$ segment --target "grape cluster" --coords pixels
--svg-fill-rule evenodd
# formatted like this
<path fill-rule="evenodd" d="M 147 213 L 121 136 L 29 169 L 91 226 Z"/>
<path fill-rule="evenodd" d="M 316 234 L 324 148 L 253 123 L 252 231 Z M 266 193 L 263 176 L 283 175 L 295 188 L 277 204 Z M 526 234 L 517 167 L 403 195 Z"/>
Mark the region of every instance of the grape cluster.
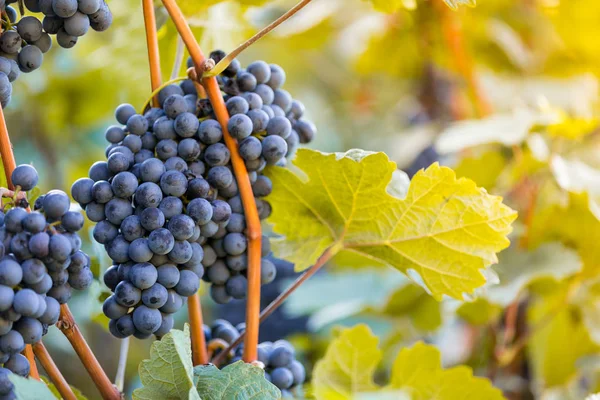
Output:
<path fill-rule="evenodd" d="M 165 335 L 173 325 L 171 314 L 179 310 L 188 297 L 197 293 L 201 278 L 212 283 L 211 296 L 217 303 L 225 303 L 234 298 L 245 298 L 247 290 L 245 216 L 231 164 L 230 153 L 223 140 L 223 132 L 205 99 L 198 99 L 195 85 L 190 79 L 178 85 L 168 85 L 158 93 L 160 108 L 150 108 L 142 116 L 129 104 L 120 105 L 114 114 L 121 126 L 110 126 L 104 134 L 109 144 L 106 150 L 107 161 L 98 161 L 91 166 L 88 178 L 81 178 L 73 184 L 71 192 L 74 199 L 84 208 L 89 219 L 97 223 L 93 233 L 94 239 L 103 245 L 114 264 L 105 272 L 104 281 L 113 293 L 104 303 L 104 312 L 111 320 L 109 327 L 115 336 L 122 338 L 132 335 L 139 338 Z M 304 107 L 281 89 L 286 74 L 280 67 L 258 62 L 248 66 L 248 73 L 235 69 L 241 81 L 265 82 L 245 87 L 253 90 L 238 96 L 224 95 L 231 115 L 229 130 L 239 142 L 240 152 L 247 165 L 261 220 L 268 217 L 271 211 L 269 204 L 261 198 L 269 194 L 272 188 L 270 180 L 260 172 L 268 165 L 285 163 L 285 157 L 292 154 L 298 143 L 314 136 L 314 126 L 301 118 Z M 267 258 L 262 259 L 262 284 L 270 283 L 275 277 L 277 269 Z M 268 238 L 263 237 L 263 258 L 271 252 Z M 219 82 L 230 90 L 233 86 L 222 75 Z"/>
<path fill-rule="evenodd" d="M 28 375 L 30 366 L 26 358 L 20 354 L 26 344 L 36 344 L 47 331 L 49 325 L 55 324 L 58 320 L 60 312 L 60 304 L 66 303 L 71 296 L 72 289 L 83 290 L 90 286 L 93 280 L 89 257 L 80 250 L 81 240 L 77 233 L 83 226 L 85 220 L 80 212 L 69 211 L 70 203 L 69 197 L 63 192 L 54 190 L 36 199 L 37 211 L 29 212 L 24 208 L 28 206 L 26 200 L 16 201 L 8 211 L 0 213 L 0 361 L 6 369 L 23 376 Z M 20 190 L 27 192 L 34 188 L 39 180 L 36 170 L 28 165 L 20 165 L 12 173 L 12 183 Z M 4 382 L 5 371 L 0 368 L 0 395 L 6 386 Z"/>
<path fill-rule="evenodd" d="M 77 43 L 78 37 L 82 36 L 91 28 L 97 31 L 105 31 L 112 22 L 112 15 L 104 0 L 25 0 L 24 4 L 30 12 L 41 12 L 45 15 L 43 21 L 34 16 L 23 16 L 17 21 L 17 13 L 15 9 L 7 4 L 18 2 L 15 0 L 0 0 L 0 9 L 8 18 L 2 20 L 3 28 L 0 38 L 0 103 L 4 107 L 10 102 L 12 91 L 12 82 L 17 79 L 21 72 L 28 73 L 37 69 L 41 66 L 43 59 L 43 54 L 50 50 L 52 43 L 51 35 L 56 35 L 57 43 L 64 48 L 71 48 Z"/>
<path fill-rule="evenodd" d="M 257 352 L 257 359 L 264 365 L 265 377 L 282 391 L 282 398 L 293 398 L 291 391 L 300 386 L 304 383 L 306 376 L 305 368 L 295 357 L 295 349 L 287 340 L 279 340 L 274 342 L 263 342 L 258 345 Z M 205 325 L 203 327 L 207 344 L 213 340 L 218 339 L 223 341 L 230 345 L 236 340 L 245 329 L 245 324 L 243 323 L 234 326 L 226 320 L 218 319 L 209 327 Z M 226 360 L 226 364 L 230 364 L 242 359 L 243 349 L 243 344 L 240 344 Z"/>

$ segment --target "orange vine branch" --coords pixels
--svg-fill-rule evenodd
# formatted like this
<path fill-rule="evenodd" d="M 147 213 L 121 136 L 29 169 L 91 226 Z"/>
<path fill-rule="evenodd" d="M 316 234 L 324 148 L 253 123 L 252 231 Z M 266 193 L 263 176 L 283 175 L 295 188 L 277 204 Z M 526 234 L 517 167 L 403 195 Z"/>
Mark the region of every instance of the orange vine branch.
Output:
<path fill-rule="evenodd" d="M 477 117 L 484 117 L 491 114 L 492 110 L 488 101 L 480 87 L 475 74 L 474 65 L 474 61 L 465 46 L 465 41 L 461 26 L 456 12 L 454 12 L 441 1 L 435 1 L 434 4 L 439 11 L 441 27 L 445 41 L 453 57 L 457 71 L 465 81 L 467 85 L 469 95 L 473 103 Z"/>
<path fill-rule="evenodd" d="M 40 380 L 39 373 L 37 367 L 33 350 L 31 345 L 27 345 L 24 350 L 24 354 L 27 359 L 28 359 L 30 366 L 30 377 L 31 377 L 37 380 Z"/>
<path fill-rule="evenodd" d="M 56 325 L 66 337 L 82 362 L 88 373 L 101 394 L 103 399 L 108 400 L 121 400 L 121 395 L 117 388 L 112 384 L 85 340 L 74 319 L 67 304 L 62 304 L 60 310 L 60 318 Z"/>
<path fill-rule="evenodd" d="M 150 74 L 152 91 L 156 90 L 161 84 L 162 79 L 161 74 L 159 52 L 157 33 L 156 26 L 156 21 L 153 2 L 152 0 L 142 0 L 143 11 L 149 62 L 150 66 Z M 154 107 L 159 107 L 158 96 L 153 97 L 153 103 Z"/>
<path fill-rule="evenodd" d="M 233 50 L 212 69 L 204 73 L 203 78 L 216 76 L 223 72 L 237 56 L 247 48 L 259 40 L 277 27 L 282 23 L 286 21 L 313 0 L 302 0 L 283 15 L 261 30 L 256 34 Z"/>
<path fill-rule="evenodd" d="M 77 398 L 66 380 L 56 365 L 42 342 L 41 341 L 33 345 L 33 351 L 56 388 L 61 396 L 65 400 L 77 400 Z"/>
<path fill-rule="evenodd" d="M 321 255 L 314 265 L 307 270 L 300 276 L 261 312 L 259 322 L 262 323 L 278 308 L 282 305 L 282 304 L 298 287 L 315 274 L 332 258 L 335 253 L 330 246 L 322 255 Z M 243 331 L 238 338 L 224 351 L 220 352 L 211 362 L 218 366 L 223 362 L 225 358 L 234 348 L 238 346 L 247 334 Z"/>
<path fill-rule="evenodd" d="M 231 154 L 233 169 L 238 185 L 246 217 L 248 244 L 248 297 L 246 315 L 246 338 L 243 357 L 245 362 L 254 362 L 257 358 L 257 351 L 259 324 L 261 279 L 260 275 L 261 251 L 261 227 L 255 200 L 244 161 L 240 157 L 236 140 L 230 136 L 227 127 L 229 117 L 216 77 L 202 79 L 202 82 L 217 118 L 222 128 L 225 143 Z M 202 76 L 206 59 L 180 9 L 174 0 L 161 0 L 173 21 L 191 56 L 195 66 L 197 76 Z"/>
<path fill-rule="evenodd" d="M 203 320 L 200 297 L 197 293 L 195 295 L 188 297 L 188 310 L 189 322 L 191 326 L 192 350 L 193 365 L 201 365 L 208 364 L 208 360 L 206 344 L 203 328 Z"/>

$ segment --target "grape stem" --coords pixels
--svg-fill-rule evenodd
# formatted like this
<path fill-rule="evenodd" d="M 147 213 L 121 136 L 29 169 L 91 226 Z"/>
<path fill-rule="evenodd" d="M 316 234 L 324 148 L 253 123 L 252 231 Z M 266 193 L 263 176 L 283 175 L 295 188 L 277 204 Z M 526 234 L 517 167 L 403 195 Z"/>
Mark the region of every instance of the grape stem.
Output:
<path fill-rule="evenodd" d="M 441 1 L 436 1 L 433 6 L 437 8 L 439 15 L 440 23 L 446 45 L 452 54 L 456 69 L 467 84 L 469 96 L 474 106 L 477 116 L 481 118 L 491 114 L 492 110 L 490 104 L 479 86 L 474 69 L 474 61 L 465 47 L 465 42 L 459 19 L 457 13 L 453 11 Z"/>
<path fill-rule="evenodd" d="M 142 0 L 143 12 L 147 46 L 148 50 L 148 56 L 150 71 L 151 87 L 154 92 L 161 84 L 162 79 L 161 74 L 158 42 L 156 26 L 156 21 L 153 0 Z M 154 107 L 158 107 L 159 105 L 158 97 L 153 94 L 153 103 Z"/>
<path fill-rule="evenodd" d="M 246 339 L 243 356 L 244 362 L 252 362 L 256 360 L 257 356 L 260 304 L 261 276 L 260 270 L 261 266 L 261 227 L 255 200 L 247 170 L 244 162 L 239 154 L 237 142 L 229 133 L 227 127 L 229 116 L 216 77 L 202 78 L 202 82 L 217 118 L 222 128 L 225 143 L 231 154 L 231 161 L 245 212 L 248 242 L 248 297 L 246 313 Z M 185 44 L 193 60 L 197 76 L 202 76 L 206 59 L 191 30 L 181 10 L 174 0 L 162 0 L 162 1 Z"/>
<path fill-rule="evenodd" d="M 121 340 L 120 347 L 118 364 L 115 379 L 115 386 L 119 392 L 123 392 L 125 380 L 125 375 L 129 350 L 130 338 L 128 337 Z"/>
<path fill-rule="evenodd" d="M 31 345 L 27 345 L 24 350 L 23 352 L 25 356 L 28 360 L 30 365 L 30 377 L 31 377 L 37 380 L 40 380 L 39 373 L 37 367 L 33 350 Z"/>
<path fill-rule="evenodd" d="M 188 297 L 188 317 L 191 327 L 192 349 L 192 357 L 194 365 L 203 365 L 207 364 L 209 359 L 207 353 L 206 343 L 203 328 L 203 318 L 201 304 L 199 295 L 196 293 L 195 295 Z"/>
<path fill-rule="evenodd" d="M 224 58 L 212 69 L 203 73 L 203 78 L 212 77 L 216 76 L 223 72 L 240 53 L 253 44 L 287 20 L 313 0 L 302 0 L 289 10 L 270 24 L 232 51 Z"/>
<path fill-rule="evenodd" d="M 68 400 L 77 400 L 77 398 L 73 391 L 53 360 L 41 341 L 33 345 L 33 351 L 52 382 L 63 399 Z"/>
<path fill-rule="evenodd" d="M 94 354 L 91 350 L 74 320 L 74 318 L 67 304 L 62 304 L 60 310 L 60 318 L 56 325 L 58 328 L 69 341 L 71 345 L 77 354 L 100 393 L 103 399 L 108 400 L 121 400 L 121 395 L 118 389 L 113 385 L 100 365 Z"/>
<path fill-rule="evenodd" d="M 276 309 L 280 307 L 285 300 L 303 283 L 319 271 L 321 267 L 325 265 L 337 252 L 338 249 L 335 245 L 328 248 L 319 258 L 314 265 L 307 270 L 300 276 L 260 313 L 260 323 L 264 322 Z M 221 365 L 225 361 L 225 357 L 242 342 L 246 333 L 242 332 L 238 338 L 225 350 L 219 353 L 211 362 L 217 366 Z"/>

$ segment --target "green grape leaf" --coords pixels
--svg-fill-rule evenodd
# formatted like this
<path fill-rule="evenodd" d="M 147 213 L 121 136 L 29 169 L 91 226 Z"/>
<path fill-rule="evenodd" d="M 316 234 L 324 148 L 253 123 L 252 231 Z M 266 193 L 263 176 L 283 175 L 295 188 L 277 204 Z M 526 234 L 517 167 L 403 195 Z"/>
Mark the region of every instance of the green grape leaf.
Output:
<path fill-rule="evenodd" d="M 404 8 L 404 0 L 368 0 L 372 3 L 374 9 L 386 13 L 392 13 Z"/>
<path fill-rule="evenodd" d="M 339 400 L 350 399 L 359 393 L 375 391 L 377 387 L 373 379 L 373 375 L 382 357 L 382 351 L 378 349 L 378 339 L 366 325 L 358 325 L 353 328 L 342 330 L 338 337 L 334 338 L 328 346 L 325 356 L 315 366 L 312 381 L 315 399 Z"/>
<path fill-rule="evenodd" d="M 469 293 L 486 282 L 480 270 L 498 261 L 496 253 L 510 245 L 506 236 L 512 230 L 511 225 L 517 213 L 503 204 L 500 197 L 492 196 L 468 179 L 457 179 L 451 169 L 434 164 L 414 176 L 405 199 L 400 200 L 385 192 L 396 166 L 385 154 L 353 150 L 346 153 L 329 154 L 301 148 L 297 153 L 294 164 L 297 174 L 286 168 L 272 167 L 266 173 L 273 182 L 274 190 L 267 199 L 274 209 L 270 219 L 275 233 L 285 236 L 285 240 L 273 240 L 273 248 L 278 256 L 295 263 L 300 272 L 313 264 L 327 249 L 338 257 L 360 263 L 368 262 L 372 266 L 391 266 L 407 274 L 427 288 L 434 298 L 439 299 L 446 295 L 461 299 L 464 292 Z"/>
<path fill-rule="evenodd" d="M 444 370 L 441 365 L 441 355 L 438 349 L 433 346 L 419 342 L 410 348 L 403 348 L 394 362 L 392 369 L 391 381 L 389 387 L 402 390 L 410 394 L 412 400 L 427 400 L 431 399 L 444 400 L 458 400 L 475 399 L 498 400 L 504 399 L 501 391 L 493 386 L 488 379 L 473 376 L 471 368 L 464 366 L 459 366 Z"/>
<path fill-rule="evenodd" d="M 160 398 L 167 399 L 180 399 L 201 400 L 194 385 L 194 372 L 191 351 L 191 342 L 189 332 L 189 327 L 186 323 L 183 331 L 173 330 L 159 341 L 153 343 L 150 350 L 150 359 L 143 360 L 139 367 L 139 375 L 143 387 L 135 390 L 133 394 L 133 400 L 147 400 Z"/>
<path fill-rule="evenodd" d="M 56 398 L 52 392 L 44 382 L 36 380 L 32 378 L 25 378 L 11 373 L 9 379 L 14 385 L 15 394 L 17 399 L 22 400 L 55 400 Z"/>
<path fill-rule="evenodd" d="M 239 361 L 220 370 L 213 365 L 208 365 L 196 366 L 194 369 L 194 375 L 197 382 L 197 391 L 203 400 L 217 400 L 236 399 L 259 400 L 276 400 L 280 398 L 281 394 L 280 390 L 266 379 L 265 380 L 264 372 L 261 368 Z"/>
<path fill-rule="evenodd" d="M 460 5 L 466 5 L 472 7 L 476 6 L 476 0 L 444 0 L 444 1 L 449 7 L 453 9 L 457 9 Z"/>
<path fill-rule="evenodd" d="M 378 340 L 366 325 L 358 325 L 354 327 L 341 330 L 338 337 L 334 338 L 330 344 L 323 359 L 318 361 L 313 372 L 313 387 L 314 395 L 317 400 L 384 399 L 397 399 L 426 400 L 434 398 L 438 400 L 459 400 L 476 399 L 499 400 L 504 399 L 500 390 L 494 388 L 487 379 L 474 377 L 470 368 L 461 366 L 445 370 L 441 368 L 441 354 L 435 347 L 418 342 L 412 347 L 401 350 L 393 364 L 389 385 L 381 387 L 374 383 L 373 376 L 384 354 L 378 347 Z"/>

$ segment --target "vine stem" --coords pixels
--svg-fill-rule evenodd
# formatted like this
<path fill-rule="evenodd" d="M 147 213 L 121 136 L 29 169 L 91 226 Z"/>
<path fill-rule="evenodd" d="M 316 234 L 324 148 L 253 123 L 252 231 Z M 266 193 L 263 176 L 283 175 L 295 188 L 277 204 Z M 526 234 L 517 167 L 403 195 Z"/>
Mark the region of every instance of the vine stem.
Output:
<path fill-rule="evenodd" d="M 204 72 L 203 77 L 204 78 L 217 76 L 226 69 L 235 58 L 243 51 L 287 20 L 313 0 L 302 0 L 283 15 L 261 30 L 256 34 L 233 50 L 227 56 L 217 63 L 215 67 L 209 71 Z"/>
<path fill-rule="evenodd" d="M 261 312 L 259 322 L 261 323 L 269 317 L 276 309 L 280 307 L 285 300 L 306 281 L 320 270 L 336 253 L 334 247 L 330 247 L 322 254 L 313 266 L 312 266 L 301 275 Z M 223 362 L 225 357 L 235 348 L 239 345 L 247 333 L 242 332 L 238 338 L 224 351 L 220 352 L 211 362 L 218 366 Z"/>
<path fill-rule="evenodd" d="M 121 395 L 117 388 L 112 384 L 85 340 L 75 321 L 73 316 L 67 304 L 62 304 L 60 310 L 60 318 L 56 325 L 68 340 L 80 359 L 97 388 L 100 392 L 104 400 L 121 400 Z"/>
<path fill-rule="evenodd" d="M 156 26 L 156 21 L 154 9 L 153 0 L 142 0 L 143 12 L 146 37 L 148 52 L 148 58 L 150 66 L 150 74 L 152 91 L 155 91 L 161 84 L 162 79 L 161 74 L 159 52 L 157 33 Z M 153 103 L 154 107 L 159 107 L 158 95 L 153 97 Z"/>
<path fill-rule="evenodd" d="M 35 359 L 34 352 L 31 345 L 27 345 L 24 350 L 25 357 L 28 359 L 30 366 L 30 377 L 31 377 L 37 380 L 40 380 L 39 373 Z"/>
<path fill-rule="evenodd" d="M 122 339 L 120 345 L 119 358 L 116 375 L 115 376 L 115 385 L 119 391 L 119 392 L 123 392 L 124 388 L 126 368 L 130 342 L 130 338 L 129 337 Z"/>
<path fill-rule="evenodd" d="M 441 1 L 435 1 L 434 5 L 439 11 L 441 27 L 446 44 L 452 53 L 456 68 L 467 84 L 469 95 L 473 103 L 477 116 L 481 118 L 491 114 L 492 110 L 488 101 L 481 89 L 477 80 L 474 69 L 474 61 L 465 47 L 465 42 L 463 32 L 456 12 L 453 11 Z"/>
<path fill-rule="evenodd" d="M 188 297 L 188 312 L 189 322 L 191 326 L 192 350 L 193 365 L 203 365 L 208 363 L 207 347 L 203 329 L 203 318 L 200 298 L 197 293 L 194 295 Z"/>
<path fill-rule="evenodd" d="M 245 362 L 252 362 L 256 360 L 257 354 L 259 324 L 261 278 L 260 274 L 261 262 L 261 227 L 255 200 L 244 161 L 240 157 L 236 140 L 230 136 L 227 127 L 229 116 L 216 77 L 202 78 L 202 82 L 217 118 L 222 128 L 225 143 L 231 154 L 233 169 L 238 185 L 245 213 L 246 219 L 248 242 L 248 297 L 246 313 L 246 338 L 243 357 Z M 191 56 L 195 66 L 197 76 L 202 76 L 203 68 L 206 60 L 181 10 L 174 0 L 161 0 L 173 21 Z"/>
<path fill-rule="evenodd" d="M 35 355 L 48 375 L 50 379 L 54 384 L 59 393 L 64 400 L 77 400 L 77 398 L 66 380 L 56 365 L 42 342 L 40 341 L 32 346 Z"/>
<path fill-rule="evenodd" d="M 3 166 L 7 182 L 8 188 L 13 191 L 15 188 L 12 183 L 11 176 L 12 172 L 16 167 L 16 163 L 5 119 L 3 112 L 3 109 L 0 105 L 0 156 L 2 159 Z"/>

